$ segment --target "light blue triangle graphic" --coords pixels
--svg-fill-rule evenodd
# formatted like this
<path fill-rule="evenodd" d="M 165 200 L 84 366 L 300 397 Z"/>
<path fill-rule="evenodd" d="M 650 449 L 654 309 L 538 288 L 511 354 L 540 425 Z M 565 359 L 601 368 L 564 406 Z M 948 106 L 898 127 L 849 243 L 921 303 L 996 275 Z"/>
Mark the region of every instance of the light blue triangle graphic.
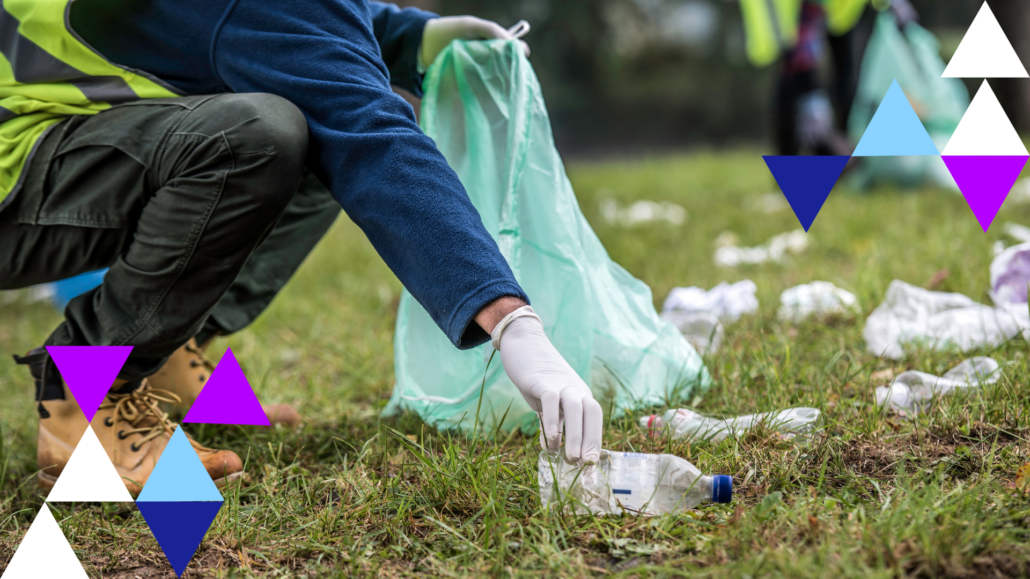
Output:
<path fill-rule="evenodd" d="M 940 154 L 919 118 L 895 79 L 882 100 L 852 156 L 935 156 Z"/>
<path fill-rule="evenodd" d="M 221 495 L 180 426 L 176 429 L 162 453 L 152 473 L 145 483 L 136 502 L 164 502 L 175 501 L 190 502 L 223 501 Z"/>

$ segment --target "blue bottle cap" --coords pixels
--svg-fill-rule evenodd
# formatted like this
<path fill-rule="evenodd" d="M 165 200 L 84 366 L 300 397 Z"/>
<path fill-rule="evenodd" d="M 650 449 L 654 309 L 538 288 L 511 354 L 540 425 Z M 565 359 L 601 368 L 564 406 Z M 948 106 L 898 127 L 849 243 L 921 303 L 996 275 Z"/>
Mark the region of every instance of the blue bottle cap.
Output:
<path fill-rule="evenodd" d="M 732 491 L 733 487 L 732 476 L 728 475 L 714 475 L 712 486 L 712 501 L 716 503 L 730 503 L 732 499 Z"/>

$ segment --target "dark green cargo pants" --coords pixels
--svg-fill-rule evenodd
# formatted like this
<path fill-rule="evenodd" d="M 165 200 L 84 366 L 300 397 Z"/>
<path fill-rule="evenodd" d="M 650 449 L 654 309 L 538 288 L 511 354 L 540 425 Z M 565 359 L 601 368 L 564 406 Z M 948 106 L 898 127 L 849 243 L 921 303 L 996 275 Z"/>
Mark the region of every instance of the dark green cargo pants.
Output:
<path fill-rule="evenodd" d="M 313 175 L 304 171 L 309 132 L 303 115 L 291 103 L 276 96 L 260 94 L 230 94 L 141 101 L 122 105 L 93 116 L 71 117 L 50 131 L 26 169 L 24 188 L 0 214 L 0 290 L 58 280 L 109 266 L 103 285 L 69 302 L 64 321 L 49 337 L 46 345 L 133 345 L 133 352 L 120 377 L 135 381 L 156 371 L 169 354 L 193 337 L 235 332 L 253 321 L 268 305 L 340 213 L 340 207 Z"/>

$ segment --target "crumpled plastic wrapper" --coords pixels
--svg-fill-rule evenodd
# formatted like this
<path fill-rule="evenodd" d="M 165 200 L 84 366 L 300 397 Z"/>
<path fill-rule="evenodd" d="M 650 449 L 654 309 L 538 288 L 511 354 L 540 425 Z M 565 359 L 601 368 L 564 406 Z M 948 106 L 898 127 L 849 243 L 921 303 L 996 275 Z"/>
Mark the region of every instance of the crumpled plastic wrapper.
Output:
<path fill-rule="evenodd" d="M 952 350 L 965 351 L 985 345 L 997 345 L 1020 334 L 1030 338 L 1030 315 L 1025 304 L 1003 304 L 993 307 L 978 303 L 964 295 L 956 293 L 932 292 L 895 279 L 889 286 L 884 301 L 868 318 L 863 333 L 869 353 L 891 359 L 901 359 L 904 355 L 904 347 L 909 344 L 919 344 L 937 350 Z"/>
<path fill-rule="evenodd" d="M 785 290 L 780 297 L 781 305 L 777 315 L 781 320 L 786 321 L 799 322 L 809 317 L 854 312 L 858 310 L 857 298 L 853 294 L 826 281 L 816 281 L 808 284 L 799 285 Z"/>
<path fill-rule="evenodd" d="M 915 371 L 907 371 L 898 375 L 889 386 L 877 387 L 875 393 L 876 401 L 879 406 L 888 405 L 894 410 L 903 411 L 910 414 L 915 414 L 926 410 L 934 398 L 995 383 L 1000 377 L 998 362 L 989 357 L 975 357 L 966 360 L 940 377 L 931 374 Z"/>

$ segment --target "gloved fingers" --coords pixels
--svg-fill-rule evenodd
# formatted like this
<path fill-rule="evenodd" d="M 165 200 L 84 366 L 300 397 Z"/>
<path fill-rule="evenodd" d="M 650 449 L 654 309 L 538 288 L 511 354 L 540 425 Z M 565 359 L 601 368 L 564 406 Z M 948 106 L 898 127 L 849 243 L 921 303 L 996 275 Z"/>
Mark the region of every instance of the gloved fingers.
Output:
<path fill-rule="evenodd" d="M 583 400 L 583 424 L 582 429 L 583 435 L 581 459 L 585 463 L 598 463 L 601 449 L 603 426 L 603 411 L 600 404 L 590 396 Z"/>
<path fill-rule="evenodd" d="M 541 449 L 546 450 L 548 447 L 543 425 L 543 420 L 541 412 L 537 411 L 538 420 L 540 428 L 539 433 L 539 440 Z"/>
<path fill-rule="evenodd" d="M 496 39 L 509 40 L 513 39 L 512 35 L 507 30 L 496 23 L 491 21 L 477 18 L 473 26 L 469 27 L 468 31 L 471 35 L 471 40 L 485 40 Z"/>
<path fill-rule="evenodd" d="M 565 452 L 566 460 L 570 463 L 579 463 L 581 456 L 583 437 L 583 395 L 577 392 L 564 395 L 561 399 L 562 408 L 565 418 Z"/>
<path fill-rule="evenodd" d="M 560 395 L 554 391 L 547 391 L 541 395 L 540 400 L 543 430 L 547 445 L 547 450 L 556 450 L 560 449 L 561 435 Z"/>

